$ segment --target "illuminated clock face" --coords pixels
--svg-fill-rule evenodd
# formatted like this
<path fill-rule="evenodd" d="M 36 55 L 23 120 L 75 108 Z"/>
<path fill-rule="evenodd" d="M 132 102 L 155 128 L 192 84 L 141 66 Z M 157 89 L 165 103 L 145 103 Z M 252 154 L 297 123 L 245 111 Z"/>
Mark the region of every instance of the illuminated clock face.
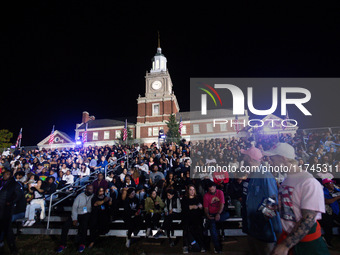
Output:
<path fill-rule="evenodd" d="M 162 83 L 159 81 L 154 81 L 152 84 L 152 88 L 155 90 L 159 90 L 162 86 Z"/>

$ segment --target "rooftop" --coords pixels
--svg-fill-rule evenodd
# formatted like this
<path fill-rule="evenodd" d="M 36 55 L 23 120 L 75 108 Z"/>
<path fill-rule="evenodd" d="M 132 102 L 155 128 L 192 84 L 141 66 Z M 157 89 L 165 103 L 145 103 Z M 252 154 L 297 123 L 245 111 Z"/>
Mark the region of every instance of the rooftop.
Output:
<path fill-rule="evenodd" d="M 176 116 L 176 120 L 180 121 L 180 118 L 181 116 L 183 121 L 198 120 L 207 119 L 224 118 L 228 118 L 235 117 L 231 109 L 216 109 L 214 110 L 207 110 L 207 115 L 201 115 L 201 111 L 195 111 L 179 112 Z"/>
<path fill-rule="evenodd" d="M 94 128 L 109 127 L 120 126 L 124 126 L 125 124 L 125 118 L 124 120 L 114 119 L 94 119 L 96 120 L 91 120 L 87 122 L 88 124 L 88 128 Z M 131 120 L 133 118 L 127 118 L 128 122 L 126 123 L 129 125 L 134 125 L 135 123 L 135 121 Z M 85 124 L 83 123 L 77 128 L 80 129 L 85 129 Z"/>

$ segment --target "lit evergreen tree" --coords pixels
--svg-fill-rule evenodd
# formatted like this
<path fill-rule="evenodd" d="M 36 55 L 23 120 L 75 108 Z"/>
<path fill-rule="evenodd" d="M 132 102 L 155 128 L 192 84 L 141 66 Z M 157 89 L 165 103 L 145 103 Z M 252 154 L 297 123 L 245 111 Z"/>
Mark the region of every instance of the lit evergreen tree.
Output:
<path fill-rule="evenodd" d="M 174 142 L 179 143 L 181 138 L 181 137 L 179 133 L 179 124 L 176 120 L 175 114 L 172 113 L 169 118 L 169 121 L 166 122 L 168 129 L 167 133 L 166 134 L 166 142 Z"/>

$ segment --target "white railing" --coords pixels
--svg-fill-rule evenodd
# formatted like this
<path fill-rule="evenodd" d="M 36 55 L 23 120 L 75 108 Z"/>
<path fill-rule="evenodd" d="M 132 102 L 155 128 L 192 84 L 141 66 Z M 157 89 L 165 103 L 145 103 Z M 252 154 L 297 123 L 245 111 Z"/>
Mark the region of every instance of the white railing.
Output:
<path fill-rule="evenodd" d="M 81 183 L 80 182 L 81 179 L 79 178 L 72 184 L 67 185 L 61 189 L 55 192 L 50 195 L 49 206 L 48 210 L 47 229 L 49 229 L 50 223 L 50 219 L 52 208 L 65 200 L 73 195 L 74 193 L 84 189 L 87 185 L 87 183 L 79 187 L 69 194 L 61 199 L 53 203 L 53 198 L 57 196 L 60 192 L 61 193 L 66 190 L 74 187 L 77 182 Z M 138 151 L 135 151 L 132 153 L 124 156 L 118 159 L 117 160 L 117 164 L 120 160 L 125 159 L 127 163 L 127 169 L 129 165 L 128 161 L 128 159 L 133 157 L 136 152 L 138 153 Z M 107 171 L 109 165 L 107 165 L 104 170 L 105 176 L 104 174 L 104 178 L 106 177 L 108 173 L 109 173 L 114 170 L 112 169 L 109 171 Z M 96 170 L 88 176 L 90 178 L 89 179 L 94 176 L 100 172 L 100 170 Z M 93 181 L 97 180 L 97 178 L 96 177 Z"/>

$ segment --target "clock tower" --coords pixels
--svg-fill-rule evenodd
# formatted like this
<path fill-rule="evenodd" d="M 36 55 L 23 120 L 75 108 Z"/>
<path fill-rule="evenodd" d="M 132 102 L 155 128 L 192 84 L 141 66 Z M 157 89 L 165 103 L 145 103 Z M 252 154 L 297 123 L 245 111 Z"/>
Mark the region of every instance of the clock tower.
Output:
<path fill-rule="evenodd" d="M 179 107 L 176 96 L 174 95 L 173 86 L 170 75 L 167 68 L 167 58 L 162 54 L 162 50 L 160 46 L 160 41 L 158 36 L 158 45 L 156 54 L 152 59 L 152 65 L 151 70 L 146 72 L 145 81 L 145 96 L 139 96 L 137 100 L 138 107 L 137 124 L 138 127 L 154 125 L 165 125 L 165 121 L 168 120 L 171 113 L 175 114 L 179 112 Z M 137 138 L 139 132 L 137 126 Z M 141 131 L 140 137 L 144 136 Z"/>

